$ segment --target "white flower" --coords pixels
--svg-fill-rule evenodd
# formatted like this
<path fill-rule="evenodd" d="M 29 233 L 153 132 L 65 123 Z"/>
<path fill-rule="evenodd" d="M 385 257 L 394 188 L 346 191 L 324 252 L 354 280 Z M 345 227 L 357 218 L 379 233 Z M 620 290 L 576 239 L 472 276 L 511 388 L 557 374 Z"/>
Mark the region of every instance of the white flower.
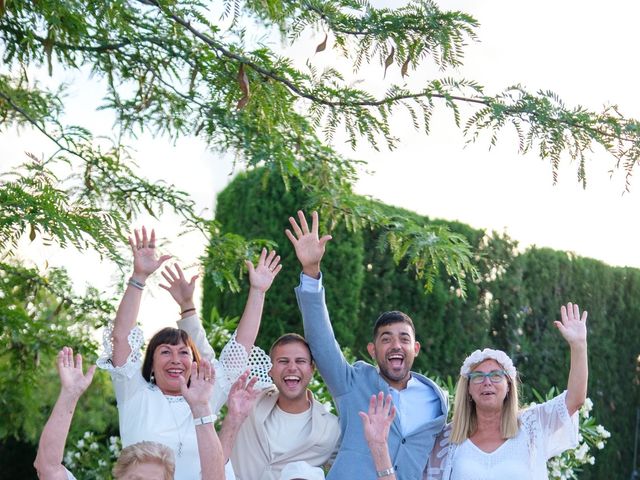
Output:
<path fill-rule="evenodd" d="M 605 445 L 604 446 L 604 442 L 600 441 L 599 440 L 596 444 L 596 447 L 599 449 L 603 449 Z"/>
<path fill-rule="evenodd" d="M 97 443 L 95 442 L 93 442 L 89 445 L 89 449 L 92 450 L 98 450 L 99 447 Z"/>
<path fill-rule="evenodd" d="M 85 444 L 84 439 L 80 439 L 77 443 L 77 448 L 83 448 Z"/>
<path fill-rule="evenodd" d="M 575 451 L 575 455 L 576 459 L 581 461 L 584 460 L 587 453 L 589 449 L 589 447 L 586 443 L 582 443 Z"/>
<path fill-rule="evenodd" d="M 87 431 L 84 434 L 83 438 L 86 439 L 90 438 L 91 436 L 91 432 Z"/>
<path fill-rule="evenodd" d="M 596 464 L 595 463 L 595 458 L 592 456 L 591 455 L 588 459 L 588 463 L 592 465 Z"/>
<path fill-rule="evenodd" d="M 596 432 L 603 438 L 608 438 L 612 435 L 601 425 L 597 425 L 596 428 Z"/>
<path fill-rule="evenodd" d="M 80 458 L 81 456 L 80 452 L 76 452 L 73 454 L 74 458 Z"/>
<path fill-rule="evenodd" d="M 511 378 L 515 379 L 517 374 L 516 369 L 513 364 L 513 363 L 506 353 L 500 350 L 486 348 L 482 350 L 476 350 L 466 358 L 460 370 L 460 376 L 466 376 L 471 372 L 471 367 L 480 363 L 488 359 L 492 359 L 499 363 Z"/>
<path fill-rule="evenodd" d="M 578 433 L 578 441 L 579 443 L 583 441 L 583 437 L 581 433 Z"/>
<path fill-rule="evenodd" d="M 107 464 L 107 462 L 102 459 L 101 458 L 98 462 L 99 467 L 105 467 Z"/>

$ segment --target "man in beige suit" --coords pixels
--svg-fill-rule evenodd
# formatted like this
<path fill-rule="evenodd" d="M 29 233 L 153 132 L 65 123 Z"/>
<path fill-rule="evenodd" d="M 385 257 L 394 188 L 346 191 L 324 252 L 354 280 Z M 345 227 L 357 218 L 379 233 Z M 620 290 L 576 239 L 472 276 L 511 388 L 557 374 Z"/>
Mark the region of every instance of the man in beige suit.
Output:
<path fill-rule="evenodd" d="M 231 456 L 237 480 L 279 480 L 282 469 L 289 463 L 303 461 L 314 467 L 326 465 L 334 458 L 339 447 L 340 433 L 338 419 L 316 400 L 307 388 L 314 371 L 314 365 L 308 344 L 302 336 L 295 334 L 285 334 L 273 343 L 270 353 L 273 366 L 270 372 L 274 385 L 260 393 L 252 410 L 238 432 Z"/>

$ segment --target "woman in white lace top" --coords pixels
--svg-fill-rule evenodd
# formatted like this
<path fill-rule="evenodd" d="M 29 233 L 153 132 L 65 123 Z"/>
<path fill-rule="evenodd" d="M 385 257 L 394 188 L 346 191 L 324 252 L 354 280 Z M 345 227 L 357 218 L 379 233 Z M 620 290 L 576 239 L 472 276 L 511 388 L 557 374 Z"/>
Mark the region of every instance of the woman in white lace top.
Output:
<path fill-rule="evenodd" d="M 474 351 L 462 364 L 456 391 L 453 420 L 437 438 L 423 477 L 424 480 L 494 480 L 511 479 L 544 480 L 548 479 L 546 464 L 548 459 L 578 444 L 578 427 L 577 411 L 586 399 L 588 375 L 586 329 L 587 311 L 580 315 L 579 306 L 569 303 L 561 308 L 561 321 L 556 321 L 555 325 L 569 345 L 571 361 L 567 390 L 548 402 L 521 410 L 518 399 L 519 382 L 517 372 L 510 358 L 500 350 L 487 349 Z M 379 473 L 391 472 L 385 478 L 394 480 L 393 469 L 389 465 L 388 454 L 379 446 L 390 426 L 389 415 L 377 413 L 382 405 L 382 396 L 372 399 L 372 405 L 366 418 L 365 431 Z"/>
<path fill-rule="evenodd" d="M 279 260 L 272 251 L 268 257 L 264 251 L 257 266 L 249 268 L 251 285 L 246 306 L 236 332 L 216 361 L 213 350 L 199 353 L 191 338 L 183 330 L 171 328 L 162 329 L 151 338 L 143 362 L 141 350 L 144 342 L 143 333 L 135 324 L 146 279 L 171 257 L 167 255 L 158 256 L 155 247 L 155 232 L 148 235 L 144 226 L 141 232 L 135 231 L 135 239 L 129 238 L 134 257 L 133 272 L 113 322 L 105 332 L 104 353 L 98 361 L 98 366 L 110 372 L 115 390 L 119 414 L 120 434 L 124 446 L 145 440 L 152 440 L 169 446 L 174 452 L 176 460 L 175 480 L 200 480 L 199 456 L 196 439 L 196 426 L 213 422 L 233 383 L 244 371 L 253 366 L 252 373 L 265 380 L 271 364 L 266 354 L 253 346 L 259 326 L 265 294 L 280 269 Z M 189 381 L 192 362 L 200 362 L 200 355 L 213 363 L 216 373 L 215 387 L 210 399 L 212 415 L 194 419 L 188 405 L 180 393 L 180 378 Z M 180 306 L 182 321 L 197 321 L 196 311 L 192 300 L 196 277 L 187 282 L 178 266 L 173 272 L 169 267 L 163 274 L 170 284 L 166 288 Z M 226 453 L 232 448 L 224 442 L 233 438 L 233 434 L 226 435 L 224 423 L 220 435 Z M 227 466 L 227 479 L 233 478 L 233 471 Z"/>

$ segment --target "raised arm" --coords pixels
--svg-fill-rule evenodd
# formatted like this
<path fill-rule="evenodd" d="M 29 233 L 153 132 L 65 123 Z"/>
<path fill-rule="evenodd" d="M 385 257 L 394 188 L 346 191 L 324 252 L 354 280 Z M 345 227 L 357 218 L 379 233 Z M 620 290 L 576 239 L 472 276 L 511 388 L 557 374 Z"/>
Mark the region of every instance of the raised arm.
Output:
<path fill-rule="evenodd" d="M 582 405 L 586 399 L 588 376 L 587 341 L 587 331 L 586 327 L 587 313 L 585 310 L 580 317 L 579 305 L 575 304 L 569 303 L 561 308 L 561 321 L 555 321 L 556 326 L 569 345 L 570 349 L 570 369 L 565 400 L 568 411 L 570 415 L 576 412 Z"/>
<path fill-rule="evenodd" d="M 250 353 L 254 345 L 260 325 L 266 292 L 281 269 L 280 256 L 277 256 L 275 251 L 272 251 L 267 254 L 267 250 L 263 249 L 257 264 L 255 268 L 251 261 L 246 260 L 246 264 L 248 269 L 250 286 L 246 304 L 241 318 L 237 328 L 236 341 L 240 344 L 244 346 L 248 353 Z"/>
<path fill-rule="evenodd" d="M 131 351 L 128 339 L 129 334 L 136 324 L 142 294 L 147 278 L 161 266 L 163 262 L 170 258 L 168 254 L 157 257 L 155 233 L 153 229 L 148 237 L 146 228 L 142 227 L 141 232 L 134 230 L 135 241 L 129 236 L 129 242 L 133 255 L 133 270 L 122 299 L 117 310 L 112 333 L 113 348 L 111 362 L 117 367 L 124 365 Z"/>
<path fill-rule="evenodd" d="M 66 470 L 62 464 L 64 449 L 71 422 L 78 400 L 90 385 L 95 372 L 95 366 L 91 366 L 85 375 L 82 369 L 82 357 L 78 354 L 75 358 L 75 364 L 72 348 L 64 347 L 57 356 L 57 367 L 61 382 L 61 390 L 50 416 L 41 433 L 37 454 L 34 464 L 40 480 L 67 480 Z"/>
<path fill-rule="evenodd" d="M 212 393 L 215 380 L 215 372 L 208 360 L 203 360 L 199 366 L 195 361 L 192 365 L 189 387 L 185 379 L 181 376 L 181 392 L 191 410 L 194 419 L 201 469 L 201 480 L 212 480 L 225 479 L 223 453 L 221 444 L 214 427 L 215 419 L 212 415 L 209 399 Z"/>
<path fill-rule="evenodd" d="M 179 308 L 180 319 L 178 322 L 178 327 L 186 331 L 194 342 L 203 358 L 212 361 L 215 359 L 215 353 L 206 336 L 206 333 L 198 316 L 193 298 L 196 282 L 198 275 L 194 275 L 187 281 L 182 270 L 178 264 L 174 264 L 173 267 L 167 265 L 162 272 L 162 275 L 166 281 L 166 284 L 160 284 L 160 287 L 168 291 L 176 302 Z"/>
<path fill-rule="evenodd" d="M 368 413 L 363 412 L 359 412 L 363 425 L 364 435 L 372 455 L 378 478 L 383 478 L 386 480 L 395 480 L 396 478 L 389 452 L 388 445 L 388 434 L 396 412 L 395 408 L 392 404 L 392 398 L 389 394 L 385 400 L 383 391 L 376 395 L 372 395 L 370 400 Z"/>
<path fill-rule="evenodd" d="M 249 415 L 260 392 L 254 388 L 258 378 L 254 376 L 248 383 L 249 370 L 241 375 L 233 385 L 229 393 L 227 403 L 228 409 L 227 414 L 222 424 L 220 432 L 220 437 L 225 461 L 227 461 L 231 455 L 237 434 L 243 423 Z"/>
<path fill-rule="evenodd" d="M 305 338 L 309 344 L 318 369 L 334 398 L 351 388 L 349 373 L 353 370 L 346 360 L 335 338 L 325 300 L 324 289 L 320 288 L 305 288 L 305 278 L 296 290 L 296 296 L 303 320 Z M 317 284 L 320 280 L 320 263 L 325 251 L 326 244 L 332 237 L 328 234 L 319 239 L 318 212 L 312 212 L 312 226 L 310 230 L 303 211 L 298 211 L 299 224 L 293 217 L 288 218 L 294 233 L 287 229 L 285 233 L 293 245 L 298 259 L 301 264 L 303 273 L 307 278 L 309 284 Z"/>

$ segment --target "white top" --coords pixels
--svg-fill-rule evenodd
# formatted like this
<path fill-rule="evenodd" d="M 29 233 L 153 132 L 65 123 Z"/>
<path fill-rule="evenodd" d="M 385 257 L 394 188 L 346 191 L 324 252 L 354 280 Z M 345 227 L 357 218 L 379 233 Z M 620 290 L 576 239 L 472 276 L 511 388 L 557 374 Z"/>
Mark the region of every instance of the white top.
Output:
<path fill-rule="evenodd" d="M 485 452 L 468 439 L 457 447 L 453 462 L 451 480 L 482 480 L 505 479 L 515 479 L 522 480 L 531 478 L 528 459 L 529 453 L 526 435 L 521 428 L 516 437 L 509 439 L 494 451 L 490 453 Z"/>
<path fill-rule="evenodd" d="M 131 352 L 125 364 L 119 367 L 114 367 L 111 362 L 111 326 L 105 330 L 104 341 L 104 352 L 97 362 L 99 367 L 108 370 L 113 382 L 118 408 L 120 433 L 123 447 L 145 440 L 158 442 L 166 445 L 174 451 L 176 463 L 175 480 L 197 480 L 201 478 L 195 426 L 190 408 L 182 396 L 174 396 L 164 395 L 157 386 L 146 381 L 141 374 L 143 336 L 142 331 L 136 326 L 129 334 L 128 341 L 131 348 Z M 213 358 L 212 363 L 216 372 L 216 380 L 210 403 L 212 412 L 217 415 L 225 401 L 230 387 L 240 374 L 247 369 L 249 357 L 245 348 L 235 341 L 235 334 L 221 352 L 219 361 Z M 227 479 L 235 479 L 229 462 L 226 467 Z"/>
<path fill-rule="evenodd" d="M 423 478 L 427 480 L 498 480 L 506 479 L 531 480 L 548 480 L 546 464 L 548 459 L 576 446 L 578 442 L 578 411 L 570 417 L 565 402 L 566 391 L 546 403 L 533 406 L 521 412 L 519 416 L 520 428 L 516 437 L 508 440 L 492 453 L 485 453 L 468 439 L 459 445 L 451 444 L 449 440 L 451 425 L 447 426 L 437 439 Z"/>
<path fill-rule="evenodd" d="M 280 407 L 276 405 L 265 420 L 265 428 L 271 452 L 272 458 L 276 458 L 285 453 L 292 451 L 307 440 L 311 433 L 312 425 L 312 412 L 310 407 L 305 412 L 297 413 L 290 413 L 283 411 Z"/>

